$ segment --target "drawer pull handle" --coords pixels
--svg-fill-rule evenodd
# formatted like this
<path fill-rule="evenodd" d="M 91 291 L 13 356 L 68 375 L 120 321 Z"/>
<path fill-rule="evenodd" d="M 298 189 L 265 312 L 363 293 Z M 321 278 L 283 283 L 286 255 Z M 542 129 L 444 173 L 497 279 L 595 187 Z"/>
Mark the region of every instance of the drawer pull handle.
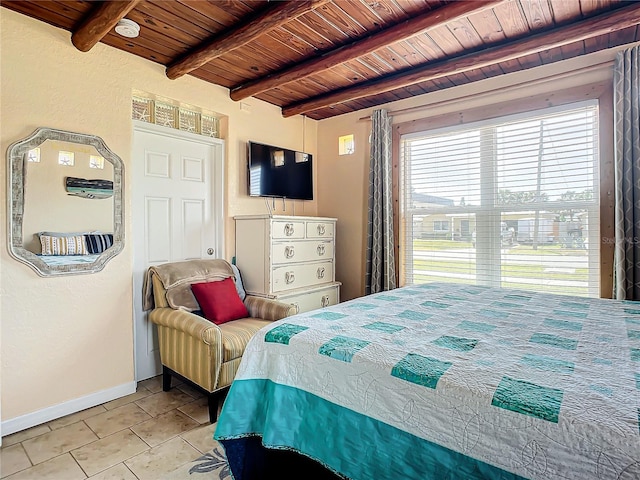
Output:
<path fill-rule="evenodd" d="M 285 282 L 288 286 L 288 284 L 292 284 L 295 280 L 295 276 L 294 272 L 286 272 L 285 275 Z"/>
<path fill-rule="evenodd" d="M 323 244 L 319 244 L 317 247 L 317 252 L 318 256 L 323 256 L 325 253 L 325 245 Z"/>
<path fill-rule="evenodd" d="M 317 270 L 317 278 L 320 279 L 324 278 L 325 272 L 325 268 L 323 267 L 319 267 Z"/>
<path fill-rule="evenodd" d="M 318 234 L 320 235 L 324 235 L 325 233 L 325 225 L 323 224 L 319 224 L 317 227 Z"/>
<path fill-rule="evenodd" d="M 321 301 L 321 306 L 322 308 L 326 307 L 330 305 L 330 299 L 329 295 L 323 295 Z"/>
<path fill-rule="evenodd" d="M 291 223 L 287 223 L 284 228 L 284 232 L 286 236 L 292 236 L 294 233 L 294 225 Z"/>
<path fill-rule="evenodd" d="M 285 257 L 288 259 L 293 258 L 295 253 L 294 250 L 294 246 L 289 246 L 285 247 Z"/>

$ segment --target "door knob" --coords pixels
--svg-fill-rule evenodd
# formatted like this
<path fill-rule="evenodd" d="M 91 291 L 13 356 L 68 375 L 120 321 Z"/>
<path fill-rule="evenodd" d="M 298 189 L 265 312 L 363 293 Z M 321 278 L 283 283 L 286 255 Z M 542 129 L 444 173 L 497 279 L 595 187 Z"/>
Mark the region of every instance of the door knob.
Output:
<path fill-rule="evenodd" d="M 209 255 L 213 255 L 215 251 L 213 248 L 208 248 L 207 250 L 207 254 Z"/>

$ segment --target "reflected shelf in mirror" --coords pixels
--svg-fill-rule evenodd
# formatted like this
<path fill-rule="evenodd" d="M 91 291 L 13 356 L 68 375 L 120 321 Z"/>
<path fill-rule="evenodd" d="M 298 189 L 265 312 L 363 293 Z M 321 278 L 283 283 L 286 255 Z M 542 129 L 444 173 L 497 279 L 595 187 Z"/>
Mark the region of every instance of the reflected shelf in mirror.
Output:
<path fill-rule="evenodd" d="M 123 162 L 98 136 L 70 132 L 48 128 L 39 128 L 30 136 L 12 144 L 7 151 L 10 199 L 8 203 L 8 242 L 10 254 L 16 259 L 28 265 L 42 276 L 94 273 L 102 270 L 108 261 L 122 251 L 124 244 L 122 188 Z"/>

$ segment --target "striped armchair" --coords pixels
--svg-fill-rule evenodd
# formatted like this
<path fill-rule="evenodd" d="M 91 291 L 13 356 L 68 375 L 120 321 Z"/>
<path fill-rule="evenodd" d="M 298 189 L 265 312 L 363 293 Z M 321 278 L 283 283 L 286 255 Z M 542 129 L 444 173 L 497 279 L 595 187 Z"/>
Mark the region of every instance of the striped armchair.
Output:
<path fill-rule="evenodd" d="M 295 306 L 266 298 L 247 295 L 244 302 L 251 317 L 230 321 L 219 326 L 192 312 L 199 308 L 190 289 L 190 283 L 220 280 L 234 275 L 232 268 L 224 259 L 205 260 L 192 260 L 161 265 L 149 268 L 145 277 L 145 309 L 152 309 L 148 318 L 157 325 L 161 361 L 163 368 L 163 391 L 170 390 L 172 377 L 177 377 L 203 390 L 208 396 L 210 420 L 213 424 L 217 420 L 218 402 L 221 392 L 230 386 L 236 373 L 246 346 L 251 337 L 261 328 L 273 321 L 295 314 Z"/>

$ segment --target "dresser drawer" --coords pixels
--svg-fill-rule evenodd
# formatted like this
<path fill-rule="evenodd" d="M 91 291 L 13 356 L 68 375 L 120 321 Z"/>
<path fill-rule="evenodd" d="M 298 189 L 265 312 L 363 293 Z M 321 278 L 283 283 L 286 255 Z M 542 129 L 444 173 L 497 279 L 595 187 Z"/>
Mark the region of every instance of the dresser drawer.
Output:
<path fill-rule="evenodd" d="M 306 237 L 310 239 L 313 238 L 320 238 L 333 239 L 335 234 L 335 224 L 332 222 L 308 221 L 306 224 Z"/>
<path fill-rule="evenodd" d="M 333 260 L 311 263 L 305 264 L 293 264 L 273 267 L 271 273 L 272 285 L 271 292 L 279 292 L 331 282 L 335 281 Z"/>
<path fill-rule="evenodd" d="M 296 306 L 296 313 L 301 313 L 326 307 L 331 305 L 335 305 L 339 303 L 339 291 L 340 283 L 336 283 L 326 287 L 313 289 L 310 291 L 285 294 L 277 297 L 277 300 L 286 303 Z"/>
<path fill-rule="evenodd" d="M 306 241 L 276 242 L 272 244 L 272 264 L 294 263 L 324 260 L 331 260 L 334 256 L 334 245 L 333 241 Z"/>
<path fill-rule="evenodd" d="M 302 239 L 305 235 L 305 223 L 302 221 L 285 221 L 281 220 L 272 222 L 272 238 L 277 239 Z"/>

